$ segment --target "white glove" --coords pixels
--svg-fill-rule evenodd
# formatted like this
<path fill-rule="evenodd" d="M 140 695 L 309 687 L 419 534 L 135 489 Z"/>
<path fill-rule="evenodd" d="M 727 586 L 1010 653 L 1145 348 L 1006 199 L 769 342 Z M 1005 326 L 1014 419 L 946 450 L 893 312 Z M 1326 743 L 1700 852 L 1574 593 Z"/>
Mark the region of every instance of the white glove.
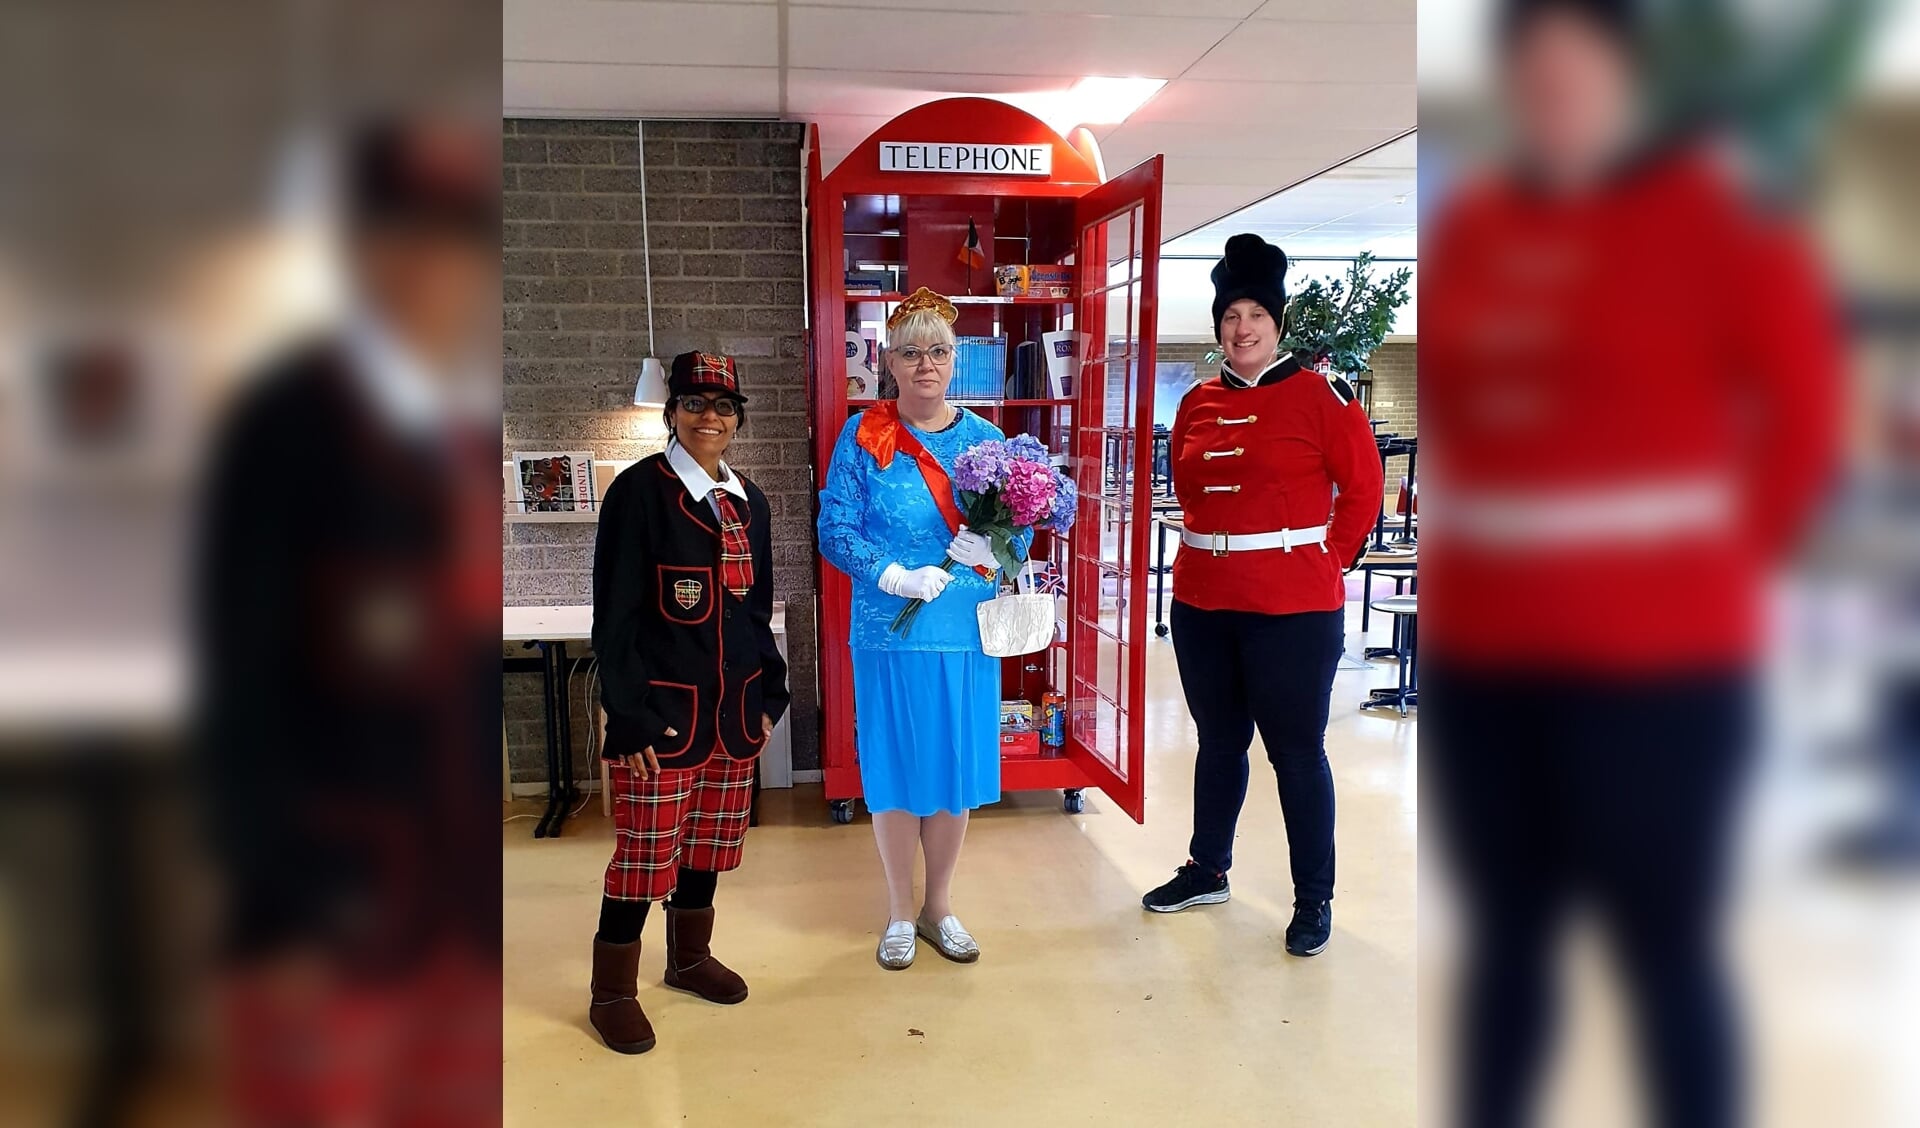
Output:
<path fill-rule="evenodd" d="M 953 579 L 952 575 L 944 569 L 936 566 L 930 566 L 909 570 L 897 563 L 890 563 L 878 579 L 878 586 L 885 593 L 910 599 L 929 601 L 937 597 Z"/>
<path fill-rule="evenodd" d="M 968 567 L 983 566 L 997 569 L 999 565 L 987 536 L 972 532 L 963 524 L 945 551 L 948 558 Z"/>

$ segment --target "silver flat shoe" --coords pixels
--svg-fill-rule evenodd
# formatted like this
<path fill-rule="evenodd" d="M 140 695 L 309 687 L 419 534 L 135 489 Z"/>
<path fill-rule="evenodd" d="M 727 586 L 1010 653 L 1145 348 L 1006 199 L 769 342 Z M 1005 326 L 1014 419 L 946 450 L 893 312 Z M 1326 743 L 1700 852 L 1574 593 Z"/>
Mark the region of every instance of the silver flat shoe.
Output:
<path fill-rule="evenodd" d="M 932 943 L 943 957 L 955 962 L 964 963 L 975 962 L 981 953 L 975 940 L 955 916 L 947 915 L 940 920 L 937 925 L 930 923 L 923 917 L 917 919 L 914 926 L 919 935 Z"/>
<path fill-rule="evenodd" d="M 916 954 L 915 927 L 911 922 L 896 920 L 889 924 L 879 943 L 876 954 L 877 962 L 884 968 L 890 970 L 902 970 L 913 964 Z"/>

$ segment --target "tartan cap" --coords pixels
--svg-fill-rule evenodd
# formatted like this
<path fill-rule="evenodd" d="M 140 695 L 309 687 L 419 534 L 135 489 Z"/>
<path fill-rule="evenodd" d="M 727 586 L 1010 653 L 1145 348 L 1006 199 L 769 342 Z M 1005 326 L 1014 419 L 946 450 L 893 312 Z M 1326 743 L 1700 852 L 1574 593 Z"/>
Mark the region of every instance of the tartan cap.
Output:
<path fill-rule="evenodd" d="M 735 363 L 731 357 L 701 352 L 681 353 L 674 358 L 669 378 L 669 392 L 674 396 L 705 391 L 722 392 L 744 403 L 748 398 L 741 393 Z"/>

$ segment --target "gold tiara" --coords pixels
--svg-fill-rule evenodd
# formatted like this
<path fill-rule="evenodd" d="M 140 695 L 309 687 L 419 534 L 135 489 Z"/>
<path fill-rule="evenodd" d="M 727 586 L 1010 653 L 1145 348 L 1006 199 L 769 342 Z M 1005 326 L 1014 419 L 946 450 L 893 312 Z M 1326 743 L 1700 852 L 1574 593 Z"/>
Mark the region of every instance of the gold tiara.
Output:
<path fill-rule="evenodd" d="M 928 310 L 935 312 L 950 326 L 956 321 L 958 314 L 957 308 L 945 297 L 924 286 L 919 288 L 899 305 L 888 318 L 886 324 L 889 334 L 893 333 L 900 323 L 912 314 Z"/>

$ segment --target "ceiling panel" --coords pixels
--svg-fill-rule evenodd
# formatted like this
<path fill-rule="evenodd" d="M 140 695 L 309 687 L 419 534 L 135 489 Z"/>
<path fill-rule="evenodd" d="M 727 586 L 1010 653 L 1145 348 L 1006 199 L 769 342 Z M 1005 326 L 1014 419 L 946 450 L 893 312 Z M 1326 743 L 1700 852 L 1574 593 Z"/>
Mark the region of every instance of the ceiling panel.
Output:
<path fill-rule="evenodd" d="M 1224 157 L 1168 157 L 1165 181 L 1171 185 L 1203 185 L 1247 187 L 1268 192 L 1326 168 L 1331 163 L 1344 157 L 1347 152 L 1333 151 L 1322 160 Z M 1105 153 L 1136 155 L 1122 146 L 1103 149 Z"/>
<path fill-rule="evenodd" d="M 842 114 L 895 116 L 937 97 L 1013 95 L 1066 89 L 1079 80 L 1079 75 L 1065 74 L 1039 77 L 870 71 L 795 69 L 788 71 L 788 112 L 797 117 L 812 119 L 820 115 Z"/>
<path fill-rule="evenodd" d="M 1401 23 L 1412 25 L 1416 22 L 1416 0 L 1269 0 L 1254 13 L 1254 19 L 1296 22 Z"/>
<path fill-rule="evenodd" d="M 704 65 L 779 66 L 778 7 L 759 4 L 656 3 L 649 0 L 503 0 L 503 58 L 509 61 L 636 63 Z"/>
<path fill-rule="evenodd" d="M 837 8 L 792 8 L 789 12 L 789 66 L 859 71 L 875 68 L 894 71 L 926 69 L 1008 75 L 1104 75 L 1168 78 L 1177 77 L 1240 24 L 1233 20 L 1112 17 L 1077 15 L 974 15 L 945 11 L 915 12 L 877 20 L 871 11 Z"/>
<path fill-rule="evenodd" d="M 1189 157 L 1233 159 L 1251 149 L 1256 159 L 1294 162 L 1312 172 L 1328 167 L 1389 138 L 1393 133 L 1380 130 L 1292 130 L 1249 146 L 1244 130 L 1227 125 L 1139 124 L 1129 122 L 1099 137 L 1103 153 L 1164 153 L 1172 161 Z M 1282 188 L 1289 180 L 1269 184 L 1270 189 Z"/>
<path fill-rule="evenodd" d="M 1167 254 L 1219 256 L 1228 237 L 1243 230 L 1260 234 L 1292 255 L 1349 255 L 1365 250 L 1397 256 L 1414 255 L 1417 219 L 1416 142 L 1411 134 L 1308 181 L 1271 196 L 1167 245 Z"/>
<path fill-rule="evenodd" d="M 506 63 L 503 72 L 503 103 L 509 114 L 577 114 L 587 116 L 715 117 L 726 116 L 779 116 L 779 71 L 730 67 L 663 67 L 552 63 Z"/>
<path fill-rule="evenodd" d="M 1207 55 L 1200 65 L 1199 72 L 1209 78 L 1256 81 L 1280 78 L 1295 82 L 1412 83 L 1416 72 L 1416 36 L 1413 24 L 1299 23 L 1284 21 L 1249 21 L 1241 25 Z"/>
<path fill-rule="evenodd" d="M 1392 83 L 1233 82 L 1186 78 L 1169 83 L 1157 96 L 1129 118 L 1129 123 L 1213 123 L 1229 126 L 1244 137 L 1252 131 L 1280 141 L 1296 129 L 1353 128 L 1396 132 L 1411 125 L 1417 114 L 1417 90 L 1409 75 L 1407 81 Z"/>

